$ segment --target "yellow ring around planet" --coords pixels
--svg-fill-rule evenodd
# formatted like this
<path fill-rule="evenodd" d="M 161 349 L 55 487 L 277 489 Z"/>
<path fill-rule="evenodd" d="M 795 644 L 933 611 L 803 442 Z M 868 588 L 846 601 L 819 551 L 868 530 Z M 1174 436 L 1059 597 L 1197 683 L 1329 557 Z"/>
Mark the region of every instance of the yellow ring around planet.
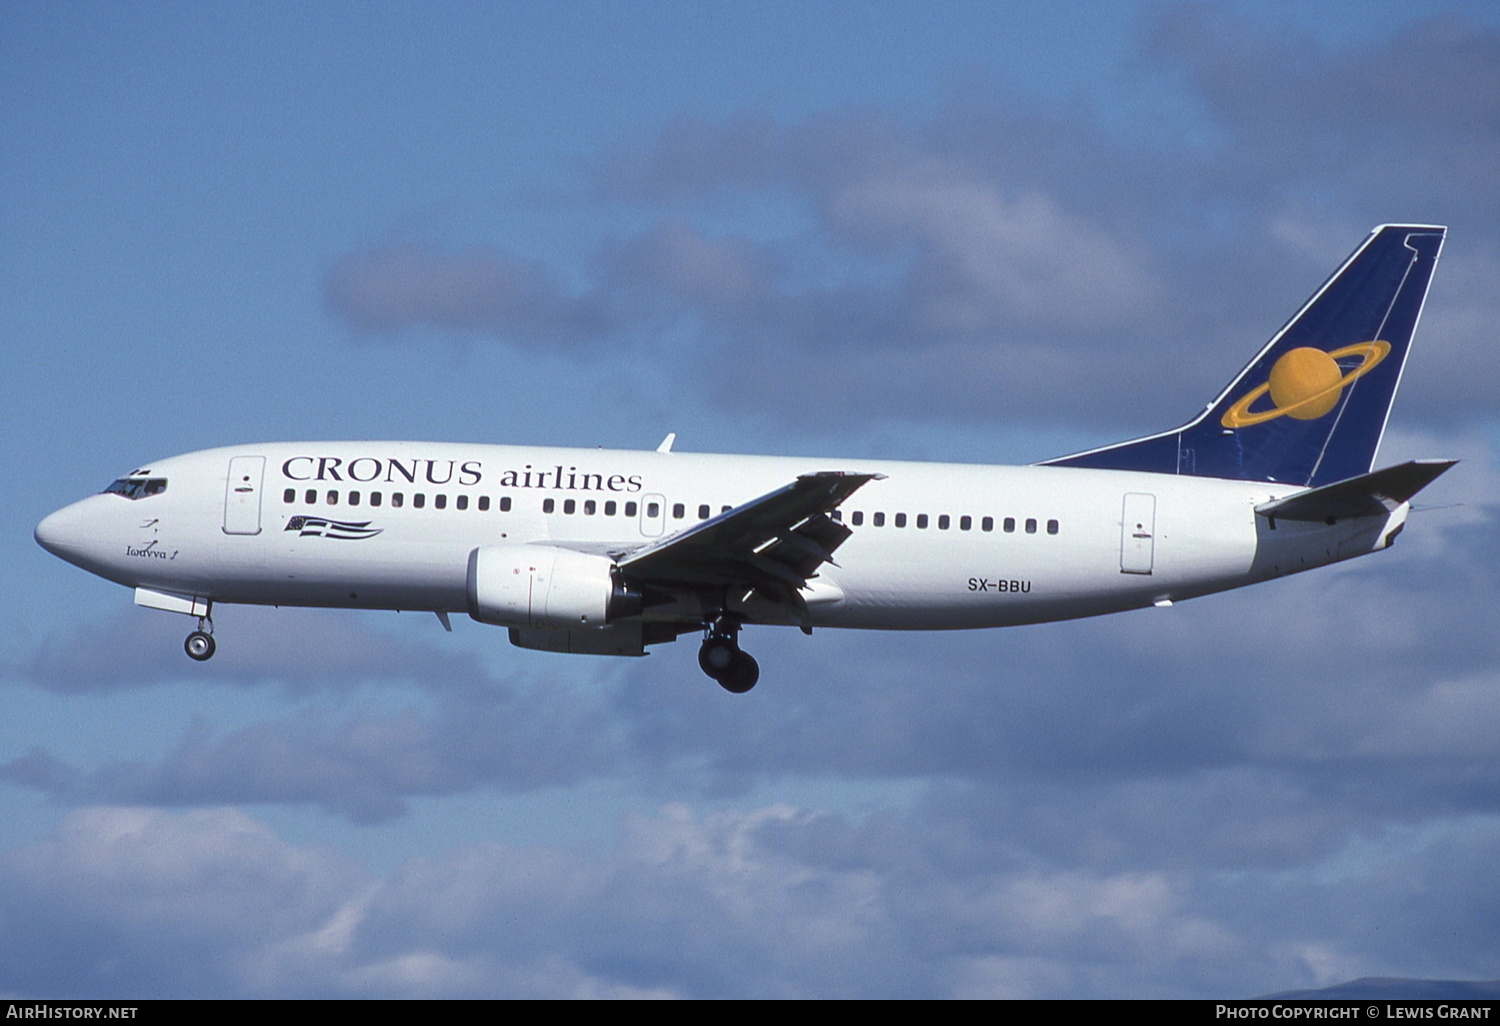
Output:
<path fill-rule="evenodd" d="M 1258 412 L 1249 410 L 1252 404 L 1272 389 L 1269 379 L 1236 402 L 1220 419 L 1224 427 L 1233 429 L 1256 425 L 1285 416 L 1293 416 L 1313 410 L 1383 361 L 1390 350 L 1390 344 L 1379 340 L 1351 345 L 1326 353 L 1331 360 L 1352 356 L 1361 356 L 1361 363 L 1327 386 L 1290 404 Z M 1299 419 L 1316 419 L 1317 413 Z M 1285 354 L 1277 362 L 1287 359 Z"/>

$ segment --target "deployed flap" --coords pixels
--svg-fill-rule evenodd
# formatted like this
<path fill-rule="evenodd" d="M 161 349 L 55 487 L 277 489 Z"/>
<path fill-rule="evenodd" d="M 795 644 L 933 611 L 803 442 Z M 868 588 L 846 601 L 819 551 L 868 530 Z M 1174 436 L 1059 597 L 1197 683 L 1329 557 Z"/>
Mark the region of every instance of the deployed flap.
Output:
<path fill-rule="evenodd" d="M 827 515 L 863 484 L 884 475 L 822 472 L 800 476 L 791 484 L 630 553 L 618 555 L 618 565 L 634 579 L 655 585 L 685 587 L 738 587 L 759 592 L 800 612 L 805 606 L 796 593 L 823 563 L 833 563 L 832 552 L 850 536 L 851 530 Z"/>
<path fill-rule="evenodd" d="M 1411 461 L 1262 504 L 1256 507 L 1255 513 L 1271 518 L 1299 521 L 1321 521 L 1368 516 L 1384 516 L 1397 509 L 1457 462 L 1453 460 L 1419 460 Z"/>

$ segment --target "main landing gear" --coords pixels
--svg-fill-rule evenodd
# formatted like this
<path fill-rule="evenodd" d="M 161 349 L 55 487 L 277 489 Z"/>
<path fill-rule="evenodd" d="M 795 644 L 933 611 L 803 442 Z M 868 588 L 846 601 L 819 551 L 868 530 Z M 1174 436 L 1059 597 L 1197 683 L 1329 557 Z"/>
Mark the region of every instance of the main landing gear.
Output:
<path fill-rule="evenodd" d="M 184 643 L 184 648 L 187 655 L 194 660 L 201 662 L 210 659 L 216 651 L 216 644 L 212 635 L 212 621 L 206 617 L 200 617 L 198 629 L 189 634 Z"/>
<path fill-rule="evenodd" d="M 701 670 L 731 693 L 744 693 L 754 687 L 759 677 L 758 662 L 739 648 L 737 638 L 739 624 L 721 618 L 707 625 L 699 656 Z"/>

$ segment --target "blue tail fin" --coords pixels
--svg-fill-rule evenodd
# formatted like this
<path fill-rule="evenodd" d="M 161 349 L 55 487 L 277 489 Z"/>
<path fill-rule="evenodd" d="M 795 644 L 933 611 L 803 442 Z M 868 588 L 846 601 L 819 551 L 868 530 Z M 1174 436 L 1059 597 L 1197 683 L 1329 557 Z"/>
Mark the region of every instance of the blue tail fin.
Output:
<path fill-rule="evenodd" d="M 1047 461 L 1045 465 L 1132 470 L 1319 486 L 1365 474 L 1371 469 L 1445 235 L 1444 226 L 1386 225 L 1378 227 L 1198 418 L 1171 431 Z"/>

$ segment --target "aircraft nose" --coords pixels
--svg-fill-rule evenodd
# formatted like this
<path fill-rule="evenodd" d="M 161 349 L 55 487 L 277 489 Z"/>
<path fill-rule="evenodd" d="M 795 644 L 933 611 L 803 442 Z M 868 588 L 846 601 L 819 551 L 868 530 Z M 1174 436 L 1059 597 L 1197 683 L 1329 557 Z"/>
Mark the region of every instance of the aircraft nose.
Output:
<path fill-rule="evenodd" d="M 77 563 L 83 551 L 88 535 L 79 507 L 83 503 L 74 503 L 47 516 L 35 527 L 34 536 L 38 544 L 48 552 L 70 562 Z"/>

